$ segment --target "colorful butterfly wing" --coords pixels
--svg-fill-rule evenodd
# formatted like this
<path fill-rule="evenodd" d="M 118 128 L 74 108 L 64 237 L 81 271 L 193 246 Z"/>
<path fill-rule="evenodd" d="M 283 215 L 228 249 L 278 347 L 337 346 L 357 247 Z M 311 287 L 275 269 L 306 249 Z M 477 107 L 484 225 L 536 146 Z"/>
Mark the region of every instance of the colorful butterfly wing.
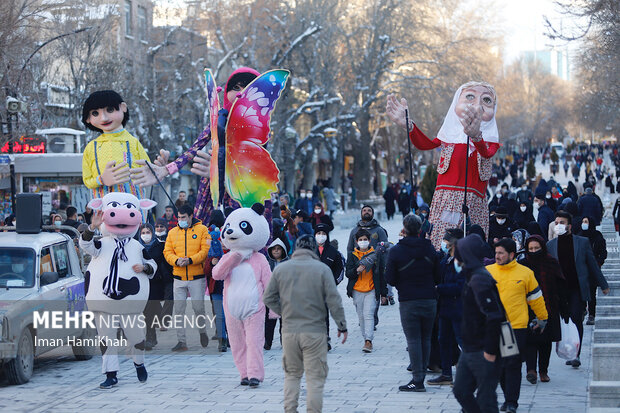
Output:
<path fill-rule="evenodd" d="M 270 135 L 270 130 L 269 126 L 272 112 L 279 97 L 286 84 L 289 74 L 287 70 L 272 70 L 261 75 L 248 85 L 235 101 L 229 115 L 226 130 L 226 174 L 225 183 L 226 189 L 230 196 L 244 207 L 250 207 L 255 203 L 262 203 L 270 198 L 272 193 L 277 191 L 277 184 L 279 180 L 279 169 L 269 153 L 263 146 L 267 143 Z"/>
<path fill-rule="evenodd" d="M 217 91 L 217 88 L 214 77 L 209 69 L 205 69 L 204 73 L 206 82 L 207 96 L 207 102 L 209 107 L 211 136 L 212 154 L 210 169 L 211 194 L 214 205 L 218 207 L 220 198 L 219 189 L 219 179 L 218 156 L 219 142 L 217 134 L 217 127 L 219 108 L 219 99 Z"/>

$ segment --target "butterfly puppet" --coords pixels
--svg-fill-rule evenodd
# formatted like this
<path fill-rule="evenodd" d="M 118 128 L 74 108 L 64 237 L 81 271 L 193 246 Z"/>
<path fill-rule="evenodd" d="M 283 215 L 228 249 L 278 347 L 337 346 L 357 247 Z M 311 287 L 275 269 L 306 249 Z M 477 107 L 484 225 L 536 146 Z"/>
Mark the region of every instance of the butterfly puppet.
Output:
<path fill-rule="evenodd" d="M 224 184 L 229 196 L 244 207 L 250 207 L 255 203 L 262 203 L 270 198 L 272 193 L 277 191 L 277 184 L 279 180 L 279 169 L 269 153 L 264 147 L 270 136 L 270 122 L 272 113 L 290 74 L 287 70 L 278 69 L 269 71 L 257 77 L 240 93 L 230 109 L 226 125 L 225 170 Z M 217 128 L 219 105 L 216 83 L 210 70 L 206 69 L 205 76 L 210 117 L 212 152 L 210 171 L 211 192 L 214 206 L 219 206 L 221 198 L 219 191 L 219 169 Z"/>

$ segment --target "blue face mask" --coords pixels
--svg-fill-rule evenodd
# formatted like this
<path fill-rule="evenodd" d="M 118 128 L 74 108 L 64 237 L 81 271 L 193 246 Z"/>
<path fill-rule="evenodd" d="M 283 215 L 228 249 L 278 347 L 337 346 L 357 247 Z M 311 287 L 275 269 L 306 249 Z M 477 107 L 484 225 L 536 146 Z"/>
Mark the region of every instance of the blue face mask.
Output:
<path fill-rule="evenodd" d="M 188 222 L 184 220 L 180 221 L 178 221 L 178 223 L 179 227 L 183 228 L 187 228 L 188 226 Z"/>
<path fill-rule="evenodd" d="M 449 249 L 448 249 L 446 241 L 442 241 L 441 244 L 441 250 L 446 254 L 450 253 L 449 252 Z"/>
<path fill-rule="evenodd" d="M 454 267 L 456 272 L 459 273 L 463 270 L 463 267 L 460 265 L 458 263 L 455 259 L 453 262 L 454 263 Z"/>

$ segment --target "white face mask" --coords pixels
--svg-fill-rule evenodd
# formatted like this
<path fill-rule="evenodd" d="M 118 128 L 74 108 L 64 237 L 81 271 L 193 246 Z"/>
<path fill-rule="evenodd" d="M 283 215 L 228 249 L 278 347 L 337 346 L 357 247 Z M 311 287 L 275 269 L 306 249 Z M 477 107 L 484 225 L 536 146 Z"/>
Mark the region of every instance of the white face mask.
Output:
<path fill-rule="evenodd" d="M 369 246 L 369 241 L 360 241 L 359 240 L 358 245 L 361 250 L 366 250 Z"/>
<path fill-rule="evenodd" d="M 161 237 L 166 235 L 166 231 L 162 231 L 160 232 L 156 231 L 155 234 L 156 236 Z"/>
<path fill-rule="evenodd" d="M 524 212 L 527 210 L 527 207 L 525 206 L 521 206 L 520 209 L 523 213 Z"/>
<path fill-rule="evenodd" d="M 496 197 L 499 199 L 501 199 L 502 195 L 503 194 L 499 193 L 495 195 L 497 196 Z"/>
<path fill-rule="evenodd" d="M 317 215 L 321 213 L 322 211 L 322 209 L 316 208 L 314 210 L 315 214 L 317 214 Z"/>
<path fill-rule="evenodd" d="M 587 231 L 589 228 L 589 224 L 587 223 L 582 223 L 581 228 L 582 226 L 582 230 Z"/>
<path fill-rule="evenodd" d="M 535 202 L 533 205 L 536 210 L 538 210 L 540 208 L 540 204 Z"/>
<path fill-rule="evenodd" d="M 525 190 L 523 191 L 527 190 L 527 186 L 525 185 L 523 185 L 522 188 L 522 190 Z"/>
<path fill-rule="evenodd" d="M 561 236 L 559 235 L 564 235 L 567 231 L 566 225 L 562 224 L 558 224 L 554 227 L 554 231 L 556 235 Z"/>
<path fill-rule="evenodd" d="M 62 224 L 62 222 L 60 221 L 54 221 L 54 225 L 57 226 L 61 226 Z"/>
<path fill-rule="evenodd" d="M 506 221 L 506 219 L 504 218 L 497 218 L 497 222 L 499 225 L 503 225 Z"/>
<path fill-rule="evenodd" d="M 319 234 L 315 235 L 315 237 L 316 240 L 319 245 L 323 245 L 326 241 L 327 240 L 327 236 L 328 235 Z"/>
<path fill-rule="evenodd" d="M 141 238 L 144 243 L 149 243 L 152 239 L 152 235 L 150 234 L 143 234 L 142 233 Z"/>
<path fill-rule="evenodd" d="M 16 273 L 22 273 L 27 265 L 21 263 L 19 264 L 12 264 L 11 267 L 13 272 Z"/>
<path fill-rule="evenodd" d="M 551 197 L 551 194 L 546 194 L 546 199 L 551 199 L 552 195 Z"/>

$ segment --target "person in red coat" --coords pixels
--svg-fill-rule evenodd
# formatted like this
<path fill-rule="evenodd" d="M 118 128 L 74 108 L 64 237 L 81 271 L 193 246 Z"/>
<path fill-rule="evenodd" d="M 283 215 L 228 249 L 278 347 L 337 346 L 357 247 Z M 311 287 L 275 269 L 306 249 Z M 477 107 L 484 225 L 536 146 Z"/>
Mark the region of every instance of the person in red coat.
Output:
<path fill-rule="evenodd" d="M 410 120 L 409 137 L 414 146 L 419 150 L 429 150 L 441 148 L 441 154 L 437 168 L 438 174 L 437 183 L 431 205 L 429 220 L 433 225 L 431 240 L 435 249 L 439 249 L 446 229 L 462 226 L 463 218 L 462 210 L 465 188 L 465 178 L 467 174 L 467 202 L 471 223 L 480 225 L 488 236 L 488 204 L 486 198 L 487 183 L 492 173 L 492 158 L 499 148 L 499 138 L 495 116 L 497 105 L 497 98 L 493 86 L 484 82 L 469 82 L 459 87 L 455 94 L 451 105 L 436 138 L 431 140 Z M 399 126 L 406 129 L 405 111 L 408 107 L 405 99 L 397 100 L 393 94 L 387 98 L 387 115 Z M 466 175 L 465 168 L 467 156 L 469 160 L 468 170 Z M 467 148 L 467 136 L 471 142 Z"/>

